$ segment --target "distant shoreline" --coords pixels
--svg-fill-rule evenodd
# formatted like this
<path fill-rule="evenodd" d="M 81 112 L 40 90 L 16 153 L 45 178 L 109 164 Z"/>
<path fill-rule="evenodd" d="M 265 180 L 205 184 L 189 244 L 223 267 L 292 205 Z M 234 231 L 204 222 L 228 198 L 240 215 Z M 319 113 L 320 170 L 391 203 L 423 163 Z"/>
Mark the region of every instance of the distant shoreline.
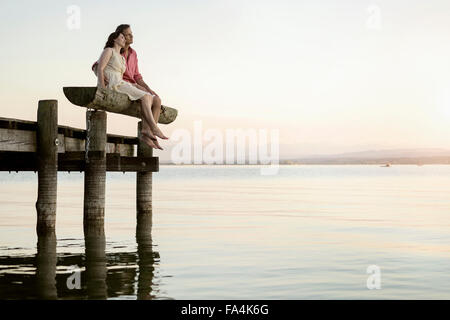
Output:
<path fill-rule="evenodd" d="M 394 160 L 383 161 L 373 160 L 337 161 L 327 160 L 329 161 L 307 161 L 299 162 L 287 160 L 280 161 L 279 165 L 285 166 L 294 165 L 385 165 L 389 163 L 391 166 L 398 165 L 413 165 L 417 166 L 430 165 L 450 165 L 450 159 L 444 162 L 411 162 L 407 161 L 403 162 L 398 162 Z M 225 164 L 227 163 L 219 164 L 184 164 L 164 163 L 160 163 L 160 165 L 175 166 L 266 166 L 271 164 L 247 164 L 249 163 L 241 164 Z"/>
<path fill-rule="evenodd" d="M 278 160 L 278 165 L 384 165 L 388 164 L 393 165 L 450 165 L 450 154 L 436 154 L 436 150 L 429 150 L 421 151 L 422 154 L 403 154 L 410 150 L 382 150 L 380 151 L 368 151 L 355 153 L 328 155 L 307 156 L 295 158 L 286 158 Z M 246 163 L 239 164 L 237 163 L 232 163 L 196 164 L 192 163 L 179 165 L 239 165 L 260 166 L 266 164 L 250 164 L 247 157 Z M 167 161 L 163 163 L 160 159 L 160 165 L 178 165 Z M 390 152 L 392 154 L 385 154 Z"/>
<path fill-rule="evenodd" d="M 450 165 L 450 157 L 431 157 L 427 158 L 380 158 L 376 159 L 358 158 L 351 159 L 347 158 L 323 159 L 309 159 L 289 160 L 282 162 L 285 164 L 338 164 L 361 165 L 382 165 L 386 164 L 397 165 Z"/>

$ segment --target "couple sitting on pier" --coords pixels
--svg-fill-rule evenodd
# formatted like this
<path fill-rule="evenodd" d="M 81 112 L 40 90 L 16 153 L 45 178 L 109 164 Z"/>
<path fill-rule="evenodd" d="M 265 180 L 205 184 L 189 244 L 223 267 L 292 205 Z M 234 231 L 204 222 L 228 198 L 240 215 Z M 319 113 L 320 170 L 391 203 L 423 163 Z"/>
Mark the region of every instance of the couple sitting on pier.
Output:
<path fill-rule="evenodd" d="M 133 36 L 130 25 L 122 24 L 117 27 L 116 31 L 110 34 L 106 43 L 103 51 L 98 61 L 93 64 L 92 68 L 98 79 L 97 87 L 106 88 L 119 92 L 127 94 L 130 100 L 141 100 L 141 105 L 142 127 L 141 138 L 146 144 L 153 148 L 157 148 L 163 150 L 159 144 L 156 137 L 163 139 L 169 139 L 161 131 L 157 125 L 161 109 L 161 101 L 158 95 L 147 86 L 139 72 L 137 56 L 135 51 L 130 46 L 133 42 Z"/>

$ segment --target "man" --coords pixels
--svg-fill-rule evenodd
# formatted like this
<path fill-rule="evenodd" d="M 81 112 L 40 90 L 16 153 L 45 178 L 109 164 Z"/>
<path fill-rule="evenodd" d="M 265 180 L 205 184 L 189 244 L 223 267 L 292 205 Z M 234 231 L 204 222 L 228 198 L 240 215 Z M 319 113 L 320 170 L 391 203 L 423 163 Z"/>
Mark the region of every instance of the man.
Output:
<path fill-rule="evenodd" d="M 139 72 L 137 55 L 135 50 L 130 47 L 133 42 L 133 35 L 129 24 L 121 24 L 116 28 L 116 32 L 120 32 L 124 35 L 126 43 L 122 53 L 121 54 L 125 57 L 126 63 L 126 70 L 123 75 L 123 80 L 132 83 L 140 89 L 148 92 L 153 95 L 152 112 L 154 118 L 157 124 L 159 119 L 161 108 L 161 100 L 159 96 L 145 83 L 142 76 Z M 97 62 L 95 62 L 92 67 L 93 72 L 97 75 Z M 108 79 L 105 78 L 105 84 L 108 84 Z"/>

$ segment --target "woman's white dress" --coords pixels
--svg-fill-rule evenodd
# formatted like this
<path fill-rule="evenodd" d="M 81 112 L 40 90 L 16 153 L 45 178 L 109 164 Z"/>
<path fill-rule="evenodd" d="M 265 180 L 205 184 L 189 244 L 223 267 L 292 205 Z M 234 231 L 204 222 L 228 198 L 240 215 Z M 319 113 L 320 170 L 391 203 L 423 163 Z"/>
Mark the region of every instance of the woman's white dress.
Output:
<path fill-rule="evenodd" d="M 112 52 L 112 55 L 104 69 L 104 74 L 108 81 L 107 88 L 114 90 L 121 93 L 127 94 L 130 100 L 137 100 L 141 98 L 146 94 L 150 95 L 150 93 L 139 89 L 134 86 L 130 83 L 123 80 L 123 75 L 126 70 L 126 62 L 124 57 L 115 50 L 111 48 Z M 99 80 L 96 86 L 100 86 Z"/>

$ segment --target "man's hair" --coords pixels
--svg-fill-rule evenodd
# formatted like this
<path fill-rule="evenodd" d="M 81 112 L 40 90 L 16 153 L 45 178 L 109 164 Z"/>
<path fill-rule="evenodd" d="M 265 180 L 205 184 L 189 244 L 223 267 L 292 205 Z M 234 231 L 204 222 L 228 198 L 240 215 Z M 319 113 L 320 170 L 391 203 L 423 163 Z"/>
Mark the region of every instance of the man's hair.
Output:
<path fill-rule="evenodd" d="M 131 27 L 130 26 L 129 24 L 122 24 L 120 25 L 116 28 L 116 32 L 124 33 L 123 32 L 123 31 Z"/>

